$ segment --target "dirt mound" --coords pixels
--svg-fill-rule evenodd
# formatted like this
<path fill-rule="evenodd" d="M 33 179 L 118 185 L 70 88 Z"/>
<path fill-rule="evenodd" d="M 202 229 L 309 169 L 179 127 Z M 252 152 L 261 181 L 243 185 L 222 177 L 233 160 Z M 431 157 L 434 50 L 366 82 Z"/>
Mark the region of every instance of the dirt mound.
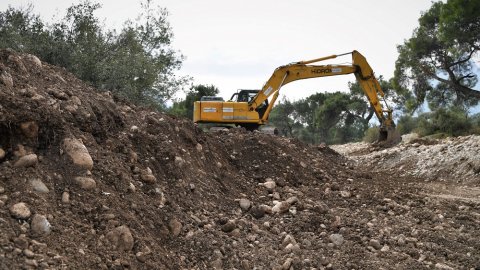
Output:
<path fill-rule="evenodd" d="M 365 269 L 391 268 L 418 269 L 434 266 L 438 268 L 469 268 L 479 266 L 479 204 L 475 202 L 446 202 L 417 193 L 415 178 L 397 178 L 393 173 L 375 172 L 364 166 L 355 167 L 352 162 L 325 146 L 312 147 L 297 141 L 239 129 L 209 134 L 203 132 L 189 121 L 131 105 L 115 98 L 108 92 L 100 93 L 61 69 L 43 63 L 33 56 L 2 50 L 0 54 L 0 231 L 0 269 L 38 268 L 43 269 Z"/>

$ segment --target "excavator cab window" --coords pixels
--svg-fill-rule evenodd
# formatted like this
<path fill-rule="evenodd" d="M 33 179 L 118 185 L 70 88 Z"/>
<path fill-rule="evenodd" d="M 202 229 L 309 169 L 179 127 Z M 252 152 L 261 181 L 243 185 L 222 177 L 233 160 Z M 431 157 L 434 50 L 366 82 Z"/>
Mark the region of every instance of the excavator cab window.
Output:
<path fill-rule="evenodd" d="M 249 102 L 254 99 L 254 98 L 258 93 L 261 90 L 239 90 L 239 92 L 233 94 L 230 100 L 238 102 Z M 268 99 L 266 99 L 261 105 L 256 108 L 256 110 L 259 114 L 259 117 L 262 118 L 268 107 Z"/>

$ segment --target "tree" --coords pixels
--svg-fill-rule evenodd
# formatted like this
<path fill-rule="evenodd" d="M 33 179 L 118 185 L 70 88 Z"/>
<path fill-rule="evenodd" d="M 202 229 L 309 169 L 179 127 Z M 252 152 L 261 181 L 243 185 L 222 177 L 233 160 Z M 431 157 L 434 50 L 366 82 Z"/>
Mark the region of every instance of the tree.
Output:
<path fill-rule="evenodd" d="M 0 12 L 0 47 L 9 47 L 15 50 L 34 54 L 50 64 L 62 66 L 83 80 L 101 90 L 108 90 L 137 104 L 150 106 L 164 110 L 166 101 L 172 98 L 177 91 L 189 82 L 189 77 L 176 77 L 174 73 L 181 65 L 183 57 L 170 47 L 173 33 L 167 19 L 168 14 L 167 10 L 159 7 L 152 7 L 150 0 L 142 2 L 142 14 L 133 22 L 127 21 L 119 32 L 107 29 L 94 14 L 101 6 L 87 0 L 68 8 L 65 18 L 50 25 L 45 25 L 38 16 L 31 13 L 31 7 L 26 9 L 18 9 L 10 8 L 4 12 Z"/>
<path fill-rule="evenodd" d="M 364 132 L 368 127 L 368 116 L 369 106 L 368 102 L 364 99 L 364 94 L 360 97 L 353 94 L 338 92 L 333 93 L 317 93 L 303 99 L 293 102 L 284 99 L 274 107 L 270 116 L 270 122 L 279 129 L 280 133 L 286 136 L 296 137 L 305 142 L 314 144 L 322 142 L 331 143 L 341 143 L 349 141 L 359 141 L 363 136 Z"/>
<path fill-rule="evenodd" d="M 295 120 L 293 117 L 295 110 L 293 103 L 288 100 L 284 95 L 282 100 L 273 108 L 270 114 L 269 118 L 269 122 L 273 124 L 278 130 L 280 135 L 290 137 L 294 137 L 294 133 Z"/>
<path fill-rule="evenodd" d="M 396 91 L 403 96 L 408 110 L 413 111 L 419 108 L 426 99 L 431 107 L 446 106 L 460 106 L 467 107 L 477 104 L 480 97 L 480 91 L 473 88 L 478 80 L 475 71 L 475 59 L 480 49 L 480 0 L 449 0 L 445 2 L 435 2 L 430 9 L 423 13 L 419 19 L 419 26 L 415 30 L 411 38 L 405 41 L 403 45 L 398 46 L 399 56 L 397 60 L 394 81 Z"/>

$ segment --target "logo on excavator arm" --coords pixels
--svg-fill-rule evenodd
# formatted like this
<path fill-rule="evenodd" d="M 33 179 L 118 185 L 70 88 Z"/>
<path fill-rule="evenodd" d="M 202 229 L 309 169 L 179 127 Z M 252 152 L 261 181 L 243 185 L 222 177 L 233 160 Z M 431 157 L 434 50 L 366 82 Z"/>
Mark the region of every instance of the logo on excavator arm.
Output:
<path fill-rule="evenodd" d="M 316 69 L 312 69 L 311 72 L 313 73 L 322 74 L 327 73 L 331 73 L 332 71 L 332 69 L 328 68 L 320 68 Z"/>
<path fill-rule="evenodd" d="M 340 73 L 342 72 L 342 68 L 338 67 L 334 67 L 332 68 L 320 68 L 312 69 L 311 72 L 314 73 L 320 74 L 333 73 Z"/>

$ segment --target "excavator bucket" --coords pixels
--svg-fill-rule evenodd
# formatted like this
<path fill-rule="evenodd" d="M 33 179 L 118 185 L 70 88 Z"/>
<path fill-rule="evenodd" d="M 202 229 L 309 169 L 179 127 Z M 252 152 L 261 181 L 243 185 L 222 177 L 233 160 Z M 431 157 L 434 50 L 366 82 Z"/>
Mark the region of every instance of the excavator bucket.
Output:
<path fill-rule="evenodd" d="M 402 139 L 400 133 L 394 128 L 396 127 L 389 127 L 387 128 L 381 128 L 380 131 L 379 138 L 377 144 L 381 144 L 382 146 L 386 146 L 386 147 L 395 145 L 399 143 Z"/>

